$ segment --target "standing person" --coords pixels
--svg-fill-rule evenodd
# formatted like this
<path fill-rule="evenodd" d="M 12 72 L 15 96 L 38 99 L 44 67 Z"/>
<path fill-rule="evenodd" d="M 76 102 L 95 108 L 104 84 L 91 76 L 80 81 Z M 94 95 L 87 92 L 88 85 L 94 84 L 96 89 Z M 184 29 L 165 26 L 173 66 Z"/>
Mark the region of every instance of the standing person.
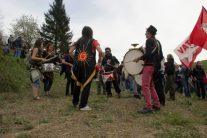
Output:
<path fill-rule="evenodd" d="M 32 66 L 31 64 L 31 78 L 30 76 L 32 83 L 32 92 L 34 100 L 40 100 L 39 94 L 39 90 L 41 79 L 42 74 L 40 72 L 39 68 L 41 65 L 41 63 L 46 61 L 46 59 L 44 58 L 42 58 L 42 53 L 43 43 L 42 39 L 38 38 L 40 39 L 37 39 L 34 45 L 34 47 L 32 51 L 31 62 Z"/>
<path fill-rule="evenodd" d="M 12 35 L 10 35 L 10 37 L 8 39 L 8 45 L 10 49 L 13 49 L 13 43 L 14 39 Z"/>
<path fill-rule="evenodd" d="M 175 69 L 175 80 L 176 86 L 175 91 L 181 93 L 182 95 L 183 91 L 183 86 L 181 80 L 182 73 L 181 72 L 181 66 L 179 65 L 177 65 Z"/>
<path fill-rule="evenodd" d="M 52 72 L 44 72 L 43 74 L 44 78 L 43 80 L 44 86 L 44 88 L 45 96 L 51 95 L 49 94 L 51 93 L 50 90 L 52 86 L 54 77 L 54 73 Z M 55 57 L 53 56 L 57 56 L 55 54 L 55 50 L 52 42 L 48 42 L 47 44 L 46 51 L 43 52 L 43 58 L 49 59 Z M 55 59 L 55 58 L 51 60 L 46 63 L 52 63 L 56 64 Z"/>
<path fill-rule="evenodd" d="M 154 110 L 160 110 L 160 102 L 157 93 L 155 89 L 153 78 L 155 66 L 156 60 L 159 60 L 157 59 L 158 53 L 158 48 L 159 42 L 155 37 L 157 30 L 154 26 L 150 25 L 147 29 L 145 34 L 147 39 L 146 42 L 145 52 L 143 56 L 138 58 L 134 59 L 134 62 L 138 62 L 140 60 L 144 60 L 144 64 L 142 76 L 142 87 L 143 95 L 145 99 L 145 107 L 141 110 L 137 111 L 140 113 L 149 113 L 153 112 L 153 108 L 154 106 Z M 153 104 L 155 105 L 152 105 L 152 101 L 153 99 Z"/>
<path fill-rule="evenodd" d="M 165 106 L 165 90 L 164 86 L 165 87 L 164 83 L 165 79 L 164 74 L 164 57 L 163 55 L 161 43 L 157 40 L 157 44 L 158 50 L 157 57 L 154 64 L 154 71 L 153 80 L 155 85 L 155 89 L 159 98 L 160 104 L 164 106 Z"/>
<path fill-rule="evenodd" d="M 196 82 L 197 87 L 197 91 L 195 92 L 197 92 L 197 96 L 200 98 L 202 95 L 202 99 L 205 99 L 206 95 L 205 86 L 204 79 L 206 76 L 205 77 L 205 73 L 204 69 L 203 69 L 200 61 L 198 61 L 194 69 L 193 70 L 193 75 L 194 79 Z"/>
<path fill-rule="evenodd" d="M 190 75 L 190 70 L 184 65 L 182 65 L 181 68 L 181 82 L 184 89 L 184 93 L 186 97 L 191 97 L 191 93 L 189 87 L 189 82 L 188 82 Z"/>
<path fill-rule="evenodd" d="M 124 76 L 123 71 L 123 62 L 122 60 L 121 65 L 120 64 L 117 70 L 118 80 L 118 82 L 119 86 L 122 91 L 126 90 L 125 89 L 124 84 L 123 86 L 124 82 L 124 79 L 126 79 L 122 76 Z"/>
<path fill-rule="evenodd" d="M 175 85 L 174 87 L 175 83 L 175 70 L 174 59 L 172 55 L 170 54 L 168 54 L 167 57 L 167 63 L 166 61 L 165 66 L 166 82 L 166 94 L 169 90 L 170 99 L 169 97 L 170 100 L 175 100 Z"/>
<path fill-rule="evenodd" d="M 115 90 L 118 95 L 119 99 L 120 97 L 120 95 L 121 91 L 119 87 L 118 82 L 117 71 L 119 62 L 115 56 L 112 56 L 111 50 L 108 46 L 106 49 L 105 47 L 105 57 L 104 57 L 102 62 L 102 66 L 105 72 L 113 72 L 114 78 L 111 83 L 111 81 L 106 81 L 105 86 L 106 86 L 107 96 L 108 97 L 112 97 L 111 86 L 112 82 L 113 83 Z"/>
<path fill-rule="evenodd" d="M 23 41 L 22 43 L 22 38 L 20 35 L 15 41 L 15 57 L 16 57 L 20 58 L 22 49 L 22 45 Z"/>
<path fill-rule="evenodd" d="M 69 52 L 69 48 L 65 54 L 64 53 L 64 58 L 62 60 L 62 70 L 65 70 L 62 72 L 65 72 L 65 77 L 67 80 L 66 87 L 66 91 L 65 95 L 68 96 L 71 94 L 72 95 L 73 95 L 74 87 L 74 80 L 70 77 L 72 76 L 72 72 L 70 71 L 72 71 L 73 63 L 73 59 L 70 55 Z"/>
<path fill-rule="evenodd" d="M 72 101 L 74 106 L 77 106 L 79 102 L 79 97 L 81 92 L 81 97 L 79 106 L 80 110 L 84 111 L 85 110 L 91 110 L 91 108 L 87 105 L 88 103 L 88 99 L 92 80 L 94 77 L 96 73 L 95 64 L 96 66 L 96 50 L 98 51 L 99 55 L 98 64 L 101 64 L 102 56 L 102 51 L 100 47 L 100 45 L 97 40 L 93 39 L 93 31 L 89 26 L 85 26 L 82 31 L 82 37 L 71 47 L 69 51 L 70 55 L 72 55 L 72 54 L 75 49 L 74 61 L 73 68 L 72 77 L 75 81 L 75 86 L 73 96 L 73 101 Z"/>
<path fill-rule="evenodd" d="M 101 94 L 103 88 L 103 94 L 105 94 L 105 90 L 104 87 L 105 87 L 103 82 L 101 73 L 103 72 L 100 65 L 96 65 L 95 69 L 96 67 L 96 73 L 97 71 L 95 78 L 97 91 L 97 95 Z"/>

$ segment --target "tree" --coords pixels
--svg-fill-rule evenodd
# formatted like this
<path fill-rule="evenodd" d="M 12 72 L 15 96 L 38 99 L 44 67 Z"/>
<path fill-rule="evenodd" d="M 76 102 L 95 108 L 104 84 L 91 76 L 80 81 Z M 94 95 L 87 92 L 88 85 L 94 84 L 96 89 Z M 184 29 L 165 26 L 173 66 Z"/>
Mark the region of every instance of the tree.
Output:
<path fill-rule="evenodd" d="M 26 43 L 30 44 L 36 39 L 40 36 L 39 31 L 38 25 L 37 22 L 32 16 L 23 15 L 18 19 L 15 20 L 17 21 L 13 24 L 11 24 L 12 26 L 11 33 L 15 35 L 13 36 L 20 36 L 24 39 Z"/>
<path fill-rule="evenodd" d="M 66 14 L 65 7 L 63 3 L 63 0 L 55 0 L 51 6 L 50 4 L 50 8 L 48 12 L 44 14 L 45 16 L 45 23 L 42 24 L 40 35 L 45 39 L 54 42 L 54 44 L 56 48 L 59 47 L 62 52 L 65 52 L 67 50 L 68 46 L 68 45 L 71 41 L 73 35 L 71 31 L 70 32 L 69 22 L 70 24 L 70 19 Z"/>

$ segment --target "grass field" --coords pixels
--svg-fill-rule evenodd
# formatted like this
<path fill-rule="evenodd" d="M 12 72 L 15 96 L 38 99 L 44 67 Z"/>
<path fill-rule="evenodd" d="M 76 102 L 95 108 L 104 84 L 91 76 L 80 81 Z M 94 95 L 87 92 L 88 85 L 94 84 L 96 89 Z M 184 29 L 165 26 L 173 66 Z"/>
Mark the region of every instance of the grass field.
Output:
<path fill-rule="evenodd" d="M 64 93 L 65 80 L 57 75 L 54 84 L 52 91 L 52 95 L 49 97 L 42 96 L 40 101 L 32 101 L 31 90 L 27 89 L 19 94 L 15 93 L 0 93 L 0 112 L 3 117 L 0 128 L 0 137 L 7 138 L 66 138 L 70 137 L 72 138 L 76 137 L 85 138 L 116 138 L 121 137 L 126 138 L 151 138 L 155 137 L 160 138 L 179 138 L 183 137 L 190 138 L 202 138 L 207 137 L 207 101 L 199 100 L 197 97 L 187 98 L 180 94 L 176 94 L 176 101 L 167 101 L 167 105 L 161 108 L 161 111 L 145 115 L 136 112 L 144 106 L 144 99 L 137 99 L 133 98 L 133 95 L 126 91 L 122 92 L 122 96 L 119 100 L 114 92 L 113 98 L 107 98 L 103 95 L 97 95 L 95 89 L 95 84 L 93 84 L 92 90 L 89 99 L 89 105 L 94 109 L 91 111 L 79 111 L 78 109 L 74 109 L 71 102 L 72 97 L 65 97 Z"/>
<path fill-rule="evenodd" d="M 97 95 L 96 93 L 95 84 L 93 84 L 89 99 L 89 104 L 93 110 L 84 112 L 73 108 L 71 101 L 73 97 L 65 97 L 65 81 L 63 76 L 56 75 L 52 89 L 52 95 L 48 97 L 43 96 L 43 88 L 41 87 L 41 101 L 34 101 L 32 98 L 29 76 L 29 72 L 25 68 L 22 61 L 14 58 L 11 56 L 5 57 L 0 54 L 0 105 L 0 138 L 203 138 L 207 137 L 207 101 L 198 99 L 193 93 L 193 98 L 186 98 L 182 95 L 176 92 L 176 101 L 167 101 L 166 106 L 161 108 L 161 111 L 145 115 L 136 112 L 144 106 L 144 99 L 135 99 L 132 94 L 126 91 L 122 91 L 122 97 L 119 99 L 113 90 L 113 98 L 107 98 L 103 95 Z M 13 68 L 7 69 L 8 66 Z M 9 70 L 10 74 L 6 74 Z M 166 95 L 167 99 L 170 95 Z M 11 76 L 17 76 L 14 78 Z"/>

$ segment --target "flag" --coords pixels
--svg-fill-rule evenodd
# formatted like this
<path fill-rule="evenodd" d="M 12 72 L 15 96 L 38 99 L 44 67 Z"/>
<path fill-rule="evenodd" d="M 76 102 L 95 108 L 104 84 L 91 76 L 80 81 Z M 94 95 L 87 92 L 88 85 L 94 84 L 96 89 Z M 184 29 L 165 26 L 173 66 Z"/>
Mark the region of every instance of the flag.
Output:
<path fill-rule="evenodd" d="M 193 30 L 189 36 L 177 47 L 174 51 L 177 55 L 182 63 L 183 64 L 187 67 L 190 68 L 194 62 L 198 54 L 201 52 L 202 48 L 206 49 L 207 51 L 207 10 L 203 7 L 202 6 L 202 10 L 196 24 L 193 29 Z"/>

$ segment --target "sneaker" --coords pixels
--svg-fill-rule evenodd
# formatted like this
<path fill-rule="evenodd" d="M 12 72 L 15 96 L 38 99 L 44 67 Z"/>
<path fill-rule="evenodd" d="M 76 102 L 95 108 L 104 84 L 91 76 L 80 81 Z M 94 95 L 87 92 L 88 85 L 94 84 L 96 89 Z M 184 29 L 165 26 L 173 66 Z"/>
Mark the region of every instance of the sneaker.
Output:
<path fill-rule="evenodd" d="M 93 110 L 87 105 L 84 107 L 79 109 L 82 111 L 88 111 Z"/>
<path fill-rule="evenodd" d="M 40 100 L 40 97 L 38 96 L 33 98 L 35 100 Z"/>
<path fill-rule="evenodd" d="M 152 109 L 144 108 L 140 110 L 137 112 L 144 114 L 148 113 L 152 113 L 154 111 Z"/>

